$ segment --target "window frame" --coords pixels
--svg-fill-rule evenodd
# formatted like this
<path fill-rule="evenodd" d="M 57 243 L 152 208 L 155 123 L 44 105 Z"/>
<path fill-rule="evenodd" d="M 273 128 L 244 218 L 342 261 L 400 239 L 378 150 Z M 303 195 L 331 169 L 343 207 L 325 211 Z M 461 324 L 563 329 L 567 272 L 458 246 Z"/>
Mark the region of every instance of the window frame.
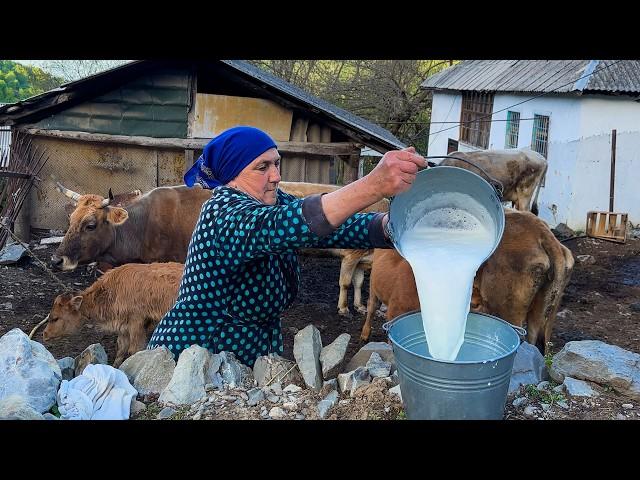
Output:
<path fill-rule="evenodd" d="M 550 131 L 550 119 L 551 115 L 547 112 L 543 113 L 534 113 L 534 116 L 532 128 L 531 144 L 530 146 L 531 150 L 535 151 L 540 154 L 546 159 L 548 158 L 549 135 Z M 546 117 L 546 129 L 544 128 L 540 129 L 538 126 L 538 119 L 542 119 Z M 537 135 L 539 129 L 542 133 L 543 134 Z M 538 145 L 542 146 L 538 149 Z"/>
<path fill-rule="evenodd" d="M 521 112 L 509 110 L 507 111 L 507 115 L 505 133 L 505 149 L 518 148 L 519 136 L 519 131 L 521 115 Z"/>
<path fill-rule="evenodd" d="M 489 143 L 495 94 L 490 92 L 467 91 L 469 92 L 462 92 L 459 139 L 462 142 L 483 149 L 489 148 Z M 480 121 L 473 121 L 481 117 L 485 117 Z"/>

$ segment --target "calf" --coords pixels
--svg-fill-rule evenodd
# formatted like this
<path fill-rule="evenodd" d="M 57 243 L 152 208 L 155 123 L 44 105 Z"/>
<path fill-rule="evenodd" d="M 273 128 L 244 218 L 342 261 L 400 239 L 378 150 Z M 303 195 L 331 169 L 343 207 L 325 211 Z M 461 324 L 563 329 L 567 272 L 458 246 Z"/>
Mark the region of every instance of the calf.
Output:
<path fill-rule="evenodd" d="M 505 230 L 500 244 L 494 253 L 479 269 L 474 280 L 471 310 L 494 315 L 518 326 L 527 325 L 529 343 L 536 345 L 542 352 L 547 353 L 555 318 L 564 290 L 570 279 L 574 263 L 572 253 L 554 237 L 547 225 L 533 214 L 507 209 L 505 213 Z M 411 266 L 394 250 L 375 249 L 370 279 L 370 295 L 367 315 L 360 338 L 365 342 L 370 336 L 372 317 L 380 300 L 388 306 L 386 317 L 389 321 L 403 313 L 421 309 Z"/>
<path fill-rule="evenodd" d="M 171 262 L 167 263 L 126 264 L 108 271 L 89 287 L 76 295 L 65 293 L 57 297 L 49 314 L 47 326 L 42 334 L 45 342 L 77 332 L 83 324 L 89 321 L 103 331 L 117 334 L 117 346 L 116 357 L 113 365 L 116 369 L 127 357 L 145 348 L 151 334 L 164 315 L 174 305 L 183 271 L 183 264 Z"/>

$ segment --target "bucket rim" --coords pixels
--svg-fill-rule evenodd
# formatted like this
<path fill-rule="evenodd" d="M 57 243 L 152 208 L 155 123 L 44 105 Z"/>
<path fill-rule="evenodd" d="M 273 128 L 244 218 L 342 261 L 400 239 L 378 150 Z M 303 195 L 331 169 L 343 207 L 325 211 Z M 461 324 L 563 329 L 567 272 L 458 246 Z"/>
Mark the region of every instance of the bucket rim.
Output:
<path fill-rule="evenodd" d="M 468 316 L 472 314 L 488 317 L 498 321 L 509 327 L 512 332 L 516 335 L 517 341 L 514 349 L 513 349 L 506 354 L 496 357 L 491 357 L 487 359 L 479 361 L 475 360 L 455 361 L 443 360 L 424 356 L 416 353 L 406 348 L 402 345 L 396 342 L 391 336 L 391 332 L 395 324 L 401 319 L 417 313 L 421 314 L 421 310 L 415 310 L 400 315 L 391 321 L 387 332 L 387 336 L 392 343 L 393 346 L 401 349 L 408 354 L 414 356 L 424 359 L 440 363 L 458 365 L 484 364 L 504 359 L 515 353 L 518 349 L 521 343 L 521 339 L 516 330 L 514 325 L 496 316 L 479 312 L 469 312 Z"/>
<path fill-rule="evenodd" d="M 429 175 L 428 172 L 436 170 L 443 171 L 450 170 L 457 171 L 461 174 L 474 176 L 481 180 L 488 186 L 492 199 L 499 208 L 501 220 L 496 226 L 496 232 L 497 240 L 494 244 L 492 249 L 488 255 L 484 258 L 481 264 L 483 264 L 494 254 L 501 242 L 503 237 L 506 223 L 506 217 L 501 197 L 492 184 L 480 175 L 470 170 L 460 167 L 444 165 L 439 165 L 435 167 L 425 168 L 417 172 L 416 177 L 421 176 Z M 404 257 L 401 252 L 396 238 L 397 236 L 396 225 L 392 214 L 394 201 L 398 195 L 406 194 L 409 190 L 390 198 L 389 209 L 388 216 L 389 214 L 388 228 L 393 245 L 399 254 Z"/>

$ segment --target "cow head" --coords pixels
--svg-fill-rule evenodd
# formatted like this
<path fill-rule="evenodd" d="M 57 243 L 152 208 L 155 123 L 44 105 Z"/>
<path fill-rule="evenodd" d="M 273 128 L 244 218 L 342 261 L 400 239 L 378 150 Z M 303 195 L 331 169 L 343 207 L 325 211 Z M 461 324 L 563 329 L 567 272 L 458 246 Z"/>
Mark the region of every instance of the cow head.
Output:
<path fill-rule="evenodd" d="M 69 216 L 69 227 L 61 244 L 51 259 L 53 265 L 63 270 L 74 270 L 78 264 L 92 262 L 110 246 L 114 239 L 116 226 L 125 222 L 129 216 L 125 208 L 110 206 L 113 196 L 106 199 L 98 195 L 81 195 L 65 188 L 58 184 L 58 189 L 76 202 L 75 207 Z"/>
<path fill-rule="evenodd" d="M 75 333 L 79 330 L 82 324 L 82 316 L 79 309 L 84 298 L 80 295 L 74 295 L 70 293 L 65 293 L 56 297 L 48 318 L 47 325 L 43 333 L 43 339 L 45 342 Z"/>

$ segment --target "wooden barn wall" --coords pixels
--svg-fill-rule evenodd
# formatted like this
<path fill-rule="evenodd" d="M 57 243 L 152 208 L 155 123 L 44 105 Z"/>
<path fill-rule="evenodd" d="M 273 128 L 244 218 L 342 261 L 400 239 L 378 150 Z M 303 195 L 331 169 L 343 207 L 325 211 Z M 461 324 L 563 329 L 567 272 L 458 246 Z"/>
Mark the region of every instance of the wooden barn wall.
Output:
<path fill-rule="evenodd" d="M 287 155 L 282 156 L 281 175 L 284 181 L 300 181 L 316 183 L 335 183 L 335 174 L 332 176 L 332 165 L 334 157 L 307 154 Z M 326 126 L 311 122 L 307 118 L 299 117 L 293 120 L 290 135 L 290 141 L 300 142 L 327 143 L 331 142 L 331 128 Z"/>
<path fill-rule="evenodd" d="M 46 149 L 49 159 L 39 175 L 43 180 L 39 189 L 31 189 L 30 206 L 31 228 L 65 230 L 68 226 L 68 219 L 64 206 L 72 201 L 56 190 L 51 175 L 66 187 L 81 194 L 94 193 L 107 197 L 110 187 L 114 194 L 128 192 L 139 189 L 144 193 L 158 186 L 181 185 L 185 167 L 183 150 L 163 150 L 127 145 L 112 145 L 35 137 L 33 143 Z"/>

